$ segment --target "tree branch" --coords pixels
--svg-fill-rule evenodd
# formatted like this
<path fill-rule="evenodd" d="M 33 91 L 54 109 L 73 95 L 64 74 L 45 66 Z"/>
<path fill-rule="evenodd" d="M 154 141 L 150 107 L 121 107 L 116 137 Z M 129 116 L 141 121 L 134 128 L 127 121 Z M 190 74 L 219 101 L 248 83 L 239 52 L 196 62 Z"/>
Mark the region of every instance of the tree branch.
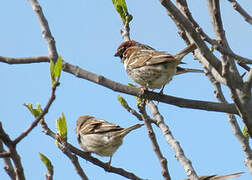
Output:
<path fill-rule="evenodd" d="M 22 57 L 18 58 L 6 57 L 0 56 L 0 62 L 1 62 L 9 64 L 22 64 L 37 63 L 46 62 L 50 62 L 50 60 L 48 56 L 44 56 L 30 57 Z"/>
<path fill-rule="evenodd" d="M 252 136 L 252 110 L 251 95 L 251 91 L 249 87 L 249 83 L 243 83 L 243 81 L 237 69 L 233 59 L 229 57 L 225 56 L 224 55 L 222 59 L 223 69 L 223 73 L 222 73 L 227 82 L 227 86 L 229 87 L 233 101 L 234 101 L 240 116 L 243 120 L 243 121 L 246 125 L 247 126 L 249 135 Z M 219 0 L 207 0 L 207 2 L 215 34 L 217 40 L 221 41 L 220 42 L 224 47 L 229 49 L 229 47 L 228 43 L 226 39 L 225 32 L 223 28 L 221 17 L 220 13 Z M 249 78 L 251 74 L 249 73 L 248 79 Z"/>
<path fill-rule="evenodd" d="M 15 145 L 17 144 L 32 131 L 37 125 L 40 121 L 45 115 L 46 114 L 47 114 L 49 109 L 51 105 L 55 99 L 56 98 L 55 93 L 57 86 L 52 86 L 51 96 L 47 104 L 40 115 L 33 121 L 27 129 L 16 138 L 13 142 Z"/>
<path fill-rule="evenodd" d="M 18 180 L 25 180 L 25 178 L 23 168 L 21 161 L 21 159 L 16 150 L 16 147 L 14 143 L 10 138 L 5 132 L 3 128 L 2 129 L 2 124 L 0 121 L 0 138 L 2 141 L 8 148 L 11 155 L 12 156 L 10 156 L 15 166 L 15 179 Z"/>
<path fill-rule="evenodd" d="M 232 5 L 235 10 L 239 13 L 240 13 L 240 14 L 244 19 L 246 21 L 251 25 L 252 25 L 252 18 L 240 5 L 236 0 L 228 0 Z"/>
<path fill-rule="evenodd" d="M 1 152 L 0 150 L 0 158 L 3 158 L 10 157 L 10 152 Z"/>
<path fill-rule="evenodd" d="M 152 146 L 153 150 L 158 158 L 162 169 L 162 174 L 164 179 L 167 180 L 171 180 L 171 178 L 168 170 L 167 163 L 167 159 L 163 156 L 158 144 L 156 138 L 155 134 L 151 125 L 151 121 L 146 112 L 145 107 L 145 102 L 138 106 L 140 112 L 144 121 L 145 126 L 146 126 L 148 131 L 148 135 L 152 143 Z M 145 101 L 144 99 L 143 101 Z"/>
<path fill-rule="evenodd" d="M 162 116 L 158 110 L 157 106 L 151 101 L 149 101 L 148 100 L 147 105 L 152 115 L 156 121 L 158 125 L 166 139 L 167 143 L 170 145 L 174 152 L 177 159 L 184 168 L 185 171 L 188 177 L 193 180 L 199 180 L 199 179 L 194 169 L 190 160 L 186 157 L 182 148 L 177 140 L 173 137 L 172 133 L 169 129 L 169 127 L 165 124 L 163 116 Z"/>
<path fill-rule="evenodd" d="M 192 15 L 189 9 L 186 1 L 182 0 L 176 0 L 178 7 L 183 14 L 184 14 L 193 25 L 197 32 L 201 35 L 203 40 L 207 41 L 209 43 L 217 50 L 223 54 L 229 56 L 233 58 L 239 62 L 241 62 L 245 64 L 252 64 L 252 60 L 241 56 L 236 54 L 230 49 L 225 48 L 215 40 L 211 39 L 202 29 L 192 16 Z"/>
<path fill-rule="evenodd" d="M 47 43 L 48 47 L 48 51 L 50 59 L 55 63 L 57 61 L 58 57 L 57 49 L 56 48 L 55 41 L 52 35 L 49 27 L 48 22 L 44 15 L 41 7 L 37 0 L 29 0 L 30 3 L 33 9 L 33 10 L 37 16 L 38 19 L 42 30 L 42 35 L 45 39 Z"/>
<path fill-rule="evenodd" d="M 63 146 L 64 147 L 60 148 L 63 153 L 69 158 L 74 166 L 77 173 L 81 178 L 83 180 L 88 180 L 88 178 L 80 165 L 78 159 L 75 154 L 72 154 L 72 153 L 69 149 L 67 145 L 68 145 L 68 144 L 64 142 L 63 145 Z"/>
<path fill-rule="evenodd" d="M 151 100 L 156 100 L 156 101 L 165 103 L 177 106 L 179 107 L 196 109 L 210 111 L 223 112 L 235 114 L 239 114 L 235 107 L 234 104 L 227 104 L 196 100 L 180 98 L 178 97 L 170 96 L 150 91 L 144 91 L 144 93 L 138 88 L 128 86 L 111 80 L 101 75 L 96 74 L 85 70 L 77 66 L 72 65 L 64 61 L 63 64 L 63 71 L 74 75 L 77 77 L 90 81 L 108 88 L 114 91 L 136 96 L 139 97 Z M 1 63 L 2 62 L 6 62 L 5 59 L 8 59 L 8 62 L 18 62 L 17 58 L 6 58 L 2 57 L 2 59 L 0 58 Z M 44 56 L 41 56 L 44 58 L 35 57 L 34 60 L 37 64 L 38 63 L 38 59 L 44 60 L 41 62 L 45 62 Z M 30 62 L 29 63 L 32 61 L 32 57 L 30 57 L 26 60 Z M 22 63 L 25 63 L 24 57 Z M 50 61 L 49 57 L 48 59 L 48 63 Z"/>
<path fill-rule="evenodd" d="M 15 180 L 15 172 L 13 166 L 9 157 L 5 157 L 4 159 L 3 157 L 4 163 L 4 168 L 5 172 L 9 175 L 10 179 Z M 3 143 L 0 139 L 0 152 L 7 152 L 4 150 Z"/>
<path fill-rule="evenodd" d="M 241 130 L 237 121 L 237 120 L 233 114 L 228 114 L 227 112 L 227 119 L 228 119 L 232 129 L 233 133 L 239 142 L 244 153 L 246 158 L 245 160 L 245 164 L 248 168 L 250 172 L 251 174 L 252 172 L 252 151 L 249 144 L 249 140 L 246 138 L 244 136 Z M 220 102 L 227 103 L 227 102 L 221 88 L 220 84 L 215 80 L 211 74 L 212 73 L 207 73 L 207 75 L 209 79 L 213 85 L 214 89 L 214 94 L 215 96 Z"/>
<path fill-rule="evenodd" d="M 197 46 L 197 48 L 202 55 L 204 55 L 204 58 L 199 59 L 201 60 L 205 67 L 209 69 L 213 68 L 220 74 L 221 72 L 221 65 L 219 60 L 211 53 L 209 49 L 194 28 L 190 22 L 174 5 L 171 1 L 167 0 L 159 0 L 169 13 L 170 16 L 172 16 L 172 19 L 176 21 L 176 24 L 180 24 L 180 25 L 190 38 Z"/>

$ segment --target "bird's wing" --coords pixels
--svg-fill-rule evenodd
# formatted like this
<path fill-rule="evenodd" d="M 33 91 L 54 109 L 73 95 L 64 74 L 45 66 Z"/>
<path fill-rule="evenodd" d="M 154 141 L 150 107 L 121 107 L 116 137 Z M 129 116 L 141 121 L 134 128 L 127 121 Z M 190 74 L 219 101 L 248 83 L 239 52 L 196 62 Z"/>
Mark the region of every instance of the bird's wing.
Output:
<path fill-rule="evenodd" d="M 147 49 L 135 48 L 134 49 L 128 48 L 125 53 L 127 57 L 129 60 L 128 65 L 134 68 L 140 67 L 148 65 L 153 65 L 165 63 L 170 63 L 178 60 L 171 54 L 165 52 Z M 137 59 L 137 61 L 134 60 Z"/>
<path fill-rule="evenodd" d="M 101 119 L 93 119 L 89 122 L 91 123 L 87 123 L 82 127 L 81 128 L 81 133 L 84 134 L 102 133 L 105 133 L 109 131 L 116 131 L 124 129 L 122 128 L 118 125 L 105 121 Z"/>

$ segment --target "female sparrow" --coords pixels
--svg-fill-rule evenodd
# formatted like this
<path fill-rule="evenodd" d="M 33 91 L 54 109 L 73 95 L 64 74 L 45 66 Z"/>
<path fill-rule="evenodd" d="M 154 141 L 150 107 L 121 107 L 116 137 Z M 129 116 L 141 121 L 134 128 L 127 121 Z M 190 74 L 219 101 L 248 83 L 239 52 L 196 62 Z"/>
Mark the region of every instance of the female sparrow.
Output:
<path fill-rule="evenodd" d="M 92 116 L 87 115 L 83 115 L 78 118 L 76 125 L 76 132 L 78 141 L 80 145 L 86 152 L 95 153 L 101 156 L 110 156 L 110 159 L 108 163 L 110 165 L 112 157 L 112 156 L 122 143 L 123 141 L 124 136 L 126 135 L 133 130 L 143 126 L 143 124 L 137 124 L 127 128 L 122 128 L 118 125 L 111 123 L 101 119 L 96 118 Z"/>
<path fill-rule="evenodd" d="M 121 58 L 122 63 L 123 63 L 127 73 L 131 79 L 142 86 L 146 88 L 157 89 L 163 88 L 172 78 L 177 72 L 177 69 L 183 72 L 183 68 L 177 66 L 181 63 L 182 58 L 189 53 L 196 49 L 196 45 L 192 44 L 180 52 L 174 55 L 162 51 L 158 51 L 154 49 L 149 46 L 139 43 L 133 40 L 130 40 L 123 43 L 119 46 L 115 55 Z M 190 71 L 191 69 L 187 69 L 191 72 L 195 72 L 196 71 Z M 203 72 L 199 70 L 196 70 L 197 72 Z"/>

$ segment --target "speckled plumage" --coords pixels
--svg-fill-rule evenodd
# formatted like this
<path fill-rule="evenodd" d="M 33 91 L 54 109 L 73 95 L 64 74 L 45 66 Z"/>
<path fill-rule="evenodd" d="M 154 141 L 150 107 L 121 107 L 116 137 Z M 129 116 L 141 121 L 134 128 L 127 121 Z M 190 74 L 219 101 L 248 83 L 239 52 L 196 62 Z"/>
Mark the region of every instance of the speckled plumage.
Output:
<path fill-rule="evenodd" d="M 76 123 L 76 129 L 77 139 L 80 145 L 86 152 L 95 153 L 101 156 L 110 156 L 110 161 L 112 156 L 115 152 L 122 144 L 124 136 L 126 135 L 133 130 L 141 127 L 144 124 L 137 124 L 127 128 L 122 128 L 118 125 L 111 123 L 101 119 L 96 118 L 92 116 L 86 115 L 79 117 Z"/>
<path fill-rule="evenodd" d="M 180 64 L 183 57 L 190 52 L 194 50 L 197 47 L 193 44 L 189 46 L 176 55 L 172 55 L 166 52 L 158 51 L 154 49 L 149 46 L 139 43 L 135 41 L 131 40 L 132 41 L 127 41 L 123 43 L 119 46 L 115 55 L 120 57 L 123 63 L 127 73 L 131 79 L 145 88 L 158 89 L 162 88 L 167 83 L 172 80 L 172 78 L 177 72 L 178 65 Z M 178 67 L 182 70 L 183 68 Z"/>

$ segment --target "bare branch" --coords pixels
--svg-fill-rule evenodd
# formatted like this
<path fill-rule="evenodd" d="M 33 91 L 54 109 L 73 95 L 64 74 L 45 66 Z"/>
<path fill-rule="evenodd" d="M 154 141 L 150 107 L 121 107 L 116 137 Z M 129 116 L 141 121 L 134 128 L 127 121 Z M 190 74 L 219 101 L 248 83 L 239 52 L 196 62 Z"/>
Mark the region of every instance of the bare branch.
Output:
<path fill-rule="evenodd" d="M 252 69 L 250 68 L 247 78 L 245 82 L 245 85 L 246 91 L 250 91 L 252 87 Z"/>
<path fill-rule="evenodd" d="M 10 152 L 0 152 L 0 158 L 3 158 L 10 157 Z"/>
<path fill-rule="evenodd" d="M 3 157 L 4 163 L 4 168 L 5 172 L 9 175 L 10 179 L 15 180 L 15 172 L 13 166 L 9 157 L 5 157 L 4 159 Z M 4 150 L 3 143 L 0 139 L 0 152 L 7 152 Z"/>
<path fill-rule="evenodd" d="M 55 43 L 55 41 L 52 35 L 49 27 L 48 22 L 45 17 L 44 15 L 41 7 L 37 0 L 29 0 L 30 3 L 33 9 L 33 10 L 37 16 L 38 19 L 42 30 L 42 34 L 46 41 L 48 46 L 48 50 L 49 56 L 52 61 L 56 62 L 57 58 L 58 60 L 58 55 Z"/>
<path fill-rule="evenodd" d="M 241 14 L 241 15 L 244 19 L 246 21 L 250 24 L 252 25 L 252 18 L 240 5 L 236 0 L 228 0 L 232 5 L 235 10 Z"/>
<path fill-rule="evenodd" d="M 175 153 L 175 156 L 183 167 L 184 167 L 186 173 L 189 178 L 193 180 L 199 180 L 199 179 L 194 169 L 190 160 L 186 157 L 182 148 L 177 140 L 173 137 L 172 133 L 169 129 L 169 127 L 165 124 L 163 116 L 159 113 L 157 106 L 151 101 L 147 101 L 147 105 L 149 109 L 157 123 L 162 132 L 165 137 L 167 142 L 171 147 Z"/>
<path fill-rule="evenodd" d="M 238 111 L 240 116 L 243 120 L 243 121 L 246 125 L 247 126 L 249 135 L 252 136 L 252 113 L 251 108 L 252 110 L 251 97 L 251 92 L 250 87 L 251 83 L 247 82 L 248 83 L 243 83 L 242 77 L 240 75 L 237 69 L 233 59 L 228 56 L 223 56 L 222 60 L 223 68 L 223 76 L 226 80 L 231 93 L 231 96 L 236 105 Z M 229 49 L 229 47 L 228 43 L 226 39 L 225 32 L 223 28 L 221 17 L 220 13 L 219 0 L 207 0 L 207 2 L 211 18 L 211 22 L 212 22 L 216 38 L 225 48 Z M 249 79 L 252 73 L 249 73 L 248 77 Z"/>
<path fill-rule="evenodd" d="M 140 112 L 144 121 L 145 125 L 146 126 L 148 131 L 148 135 L 152 143 L 152 146 L 153 150 L 158 158 L 162 169 L 162 174 L 164 179 L 167 180 L 171 180 L 171 178 L 168 170 L 167 163 L 167 159 L 163 156 L 158 144 L 156 138 L 155 134 L 151 125 L 151 121 L 148 116 L 145 109 L 145 102 L 138 106 Z"/>
<path fill-rule="evenodd" d="M 214 68 L 220 75 L 221 71 L 221 65 L 219 60 L 211 53 L 209 49 L 201 38 L 199 34 L 198 34 L 193 26 L 190 22 L 174 5 L 171 1 L 165 0 L 159 0 L 169 13 L 170 16 L 172 17 L 173 21 L 177 21 L 175 23 L 180 25 L 186 33 L 188 38 L 189 37 L 190 37 L 190 41 L 193 41 L 197 46 L 197 48 L 202 55 L 204 55 L 204 58 L 199 59 L 206 68 L 209 69 Z"/>
<path fill-rule="evenodd" d="M 63 64 L 63 71 L 67 72 L 76 76 L 77 77 L 90 81 L 108 88 L 114 90 L 112 91 L 120 92 L 131 95 L 151 100 L 156 100 L 156 101 L 165 103 L 173 105 L 180 107 L 187 108 L 197 109 L 209 111 L 223 112 L 235 114 L 238 114 L 238 112 L 233 104 L 224 104 L 212 102 L 205 101 L 201 101 L 176 97 L 153 92 L 151 91 L 146 91 L 143 93 L 140 89 L 119 83 L 106 78 L 106 77 L 87 71 L 77 66 L 72 65 L 64 61 Z M 9 58 L 15 61 L 19 58 Z M 39 58 L 35 58 L 35 62 L 37 63 Z M 29 61 L 32 61 L 31 57 L 28 57 Z M 49 59 L 48 57 L 48 61 L 49 63 Z"/>
<path fill-rule="evenodd" d="M 140 180 L 145 180 L 136 176 L 136 175 L 121 168 L 117 168 L 110 165 L 107 164 L 109 163 L 105 163 L 96 158 L 93 157 L 89 154 L 91 153 L 87 153 L 75 147 L 69 143 L 66 143 L 66 145 L 71 152 L 92 163 L 104 169 L 105 171 L 114 173 L 120 175 L 129 179 Z M 58 138 L 56 134 L 48 128 L 48 126 L 44 123 L 42 123 L 43 132 L 47 135 L 51 137 L 56 140 Z"/>
<path fill-rule="evenodd" d="M 11 155 L 12 156 L 10 156 L 15 166 L 15 179 L 18 180 L 25 180 L 25 178 L 23 168 L 21 161 L 21 159 L 16 150 L 16 146 L 15 145 L 8 135 L 8 133 L 7 135 L 2 127 L 2 123 L 0 121 L 0 138 L 2 141 L 8 148 Z"/>
<path fill-rule="evenodd" d="M 50 60 L 48 56 L 43 56 L 31 57 L 27 57 L 21 58 L 23 57 L 17 58 L 6 57 L 0 56 L 0 62 L 2 62 L 10 64 L 21 64 L 36 63 L 46 62 L 50 62 Z"/>
<path fill-rule="evenodd" d="M 244 137 L 242 132 L 237 121 L 237 120 L 233 114 L 227 114 L 227 119 L 228 119 L 232 129 L 233 133 L 239 142 L 244 153 L 246 158 L 245 160 L 245 164 L 248 168 L 251 174 L 252 172 L 252 151 L 250 147 L 248 139 L 247 139 Z M 211 74 L 212 73 L 207 73 L 207 75 L 212 84 L 213 84 L 215 97 L 221 102 L 226 103 L 228 103 L 227 102 L 222 91 L 220 84 L 215 80 Z"/>
<path fill-rule="evenodd" d="M 72 153 L 68 148 L 67 144 L 65 143 L 64 142 L 62 148 L 60 148 L 63 153 L 69 158 L 74 166 L 77 173 L 81 178 L 83 180 L 88 180 L 88 178 L 83 170 L 80 165 L 77 157 L 74 153 L 73 155 Z"/>
<path fill-rule="evenodd" d="M 233 58 L 239 62 L 241 62 L 247 64 L 252 64 L 252 60 L 241 56 L 236 54 L 230 49 L 225 48 L 215 40 L 211 39 L 202 29 L 192 16 L 192 15 L 189 9 L 186 1 L 182 0 L 176 0 L 178 7 L 180 10 L 188 19 L 193 25 L 197 32 L 201 35 L 202 39 L 206 41 L 211 44 L 214 48 L 223 54 L 229 56 Z"/>
<path fill-rule="evenodd" d="M 130 29 L 129 24 L 124 24 L 124 29 L 121 29 L 121 34 L 124 41 L 126 41 L 130 40 Z"/>
<path fill-rule="evenodd" d="M 250 71 L 251 68 L 242 61 L 239 61 L 237 62 L 238 64 L 239 65 L 247 71 Z"/>
<path fill-rule="evenodd" d="M 45 174 L 46 180 L 53 180 L 53 172 L 48 171 L 48 172 L 49 173 Z"/>

